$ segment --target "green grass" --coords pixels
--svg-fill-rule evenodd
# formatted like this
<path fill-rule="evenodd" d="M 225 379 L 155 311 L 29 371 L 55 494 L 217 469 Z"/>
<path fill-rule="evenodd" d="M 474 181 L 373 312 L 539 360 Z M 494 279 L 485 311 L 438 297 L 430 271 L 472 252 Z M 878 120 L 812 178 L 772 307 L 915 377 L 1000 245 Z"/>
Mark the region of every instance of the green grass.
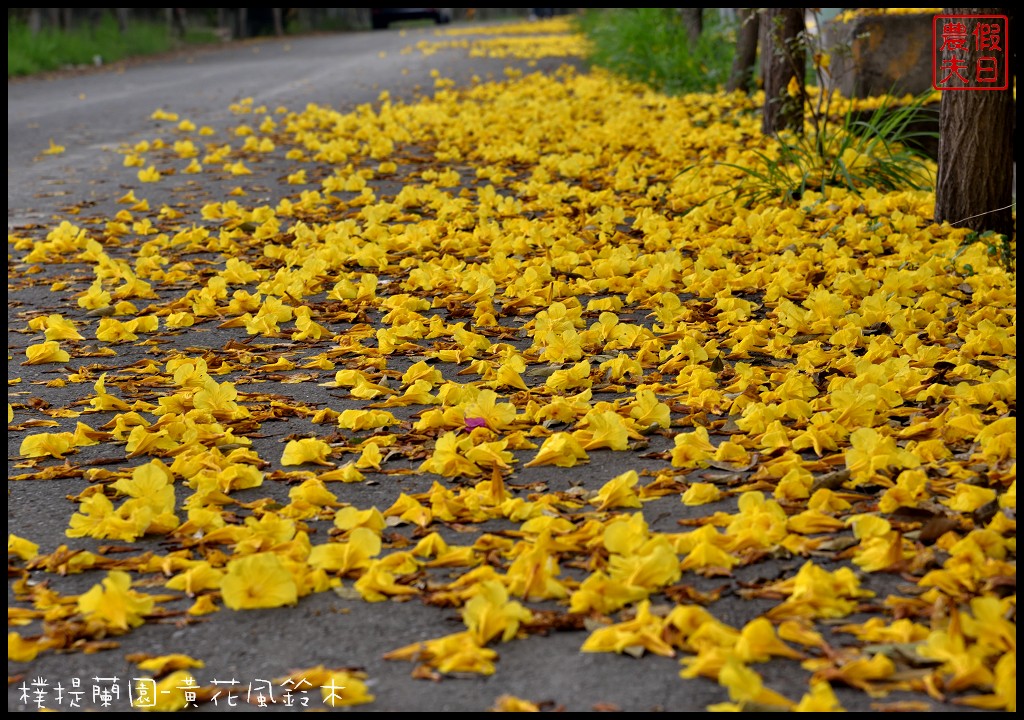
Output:
<path fill-rule="evenodd" d="M 800 134 L 790 133 L 781 135 L 777 153 L 756 152 L 760 162 L 752 167 L 731 166 L 745 172 L 745 178 L 736 188 L 737 200 L 749 205 L 775 199 L 791 202 L 799 201 L 807 191 L 824 192 L 827 187 L 842 187 L 858 194 L 869 188 L 884 192 L 908 189 L 933 189 L 933 164 L 916 145 L 926 138 L 937 139 L 937 131 L 919 129 L 918 123 L 924 116 L 937 110 L 926 105 L 932 94 L 929 90 L 907 105 L 899 105 L 891 95 L 868 117 L 859 120 L 851 108 L 838 122 L 826 114 L 812 115 L 816 120 L 810 130 Z"/>
<path fill-rule="evenodd" d="M 85 26 L 68 31 L 45 28 L 33 35 L 25 23 L 10 18 L 8 24 L 8 78 L 71 67 L 95 64 L 98 56 L 104 65 L 131 57 L 162 53 L 173 49 L 182 43 L 189 44 L 215 41 L 214 34 L 207 32 L 190 32 L 183 42 L 175 39 L 166 24 L 133 20 L 125 33 L 120 33 L 113 18 L 106 17 L 94 26 Z"/>
<path fill-rule="evenodd" d="M 691 46 L 686 29 L 675 10 L 667 8 L 640 8 L 630 9 L 592 10 L 580 17 L 580 28 L 592 42 L 594 48 L 590 62 L 632 80 L 645 83 L 667 94 L 680 94 L 688 92 L 714 92 L 728 80 L 735 44 L 734 29 L 723 24 L 714 11 L 705 12 L 703 33 L 695 46 Z"/>

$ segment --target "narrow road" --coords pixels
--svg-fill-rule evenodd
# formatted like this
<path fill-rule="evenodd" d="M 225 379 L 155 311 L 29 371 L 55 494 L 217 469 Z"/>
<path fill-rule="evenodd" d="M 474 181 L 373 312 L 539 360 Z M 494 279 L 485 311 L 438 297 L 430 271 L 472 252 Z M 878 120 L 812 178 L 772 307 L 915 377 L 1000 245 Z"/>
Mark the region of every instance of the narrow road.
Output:
<path fill-rule="evenodd" d="M 134 678 L 164 676 L 177 692 L 190 673 L 203 689 L 202 711 L 324 709 L 321 689 L 343 677 L 341 699 L 367 711 L 485 711 L 523 698 L 547 710 L 701 711 L 731 699 L 755 710 L 779 693 L 793 705 L 807 696 L 814 669 L 854 658 L 833 688 L 845 710 L 970 710 L 925 693 L 919 680 L 931 669 L 900 642 L 853 642 L 832 620 L 893 619 L 886 598 L 915 593 L 904 572 L 850 572 L 853 530 L 819 512 L 795 538 L 771 488 L 822 482 L 827 497 L 851 478 L 838 452 L 803 472 L 762 473 L 756 453 L 730 442 L 741 427 L 692 400 L 730 388 L 779 385 L 796 362 L 757 351 L 741 377 L 728 353 L 726 314 L 740 319 L 758 349 L 770 314 L 754 273 L 730 279 L 719 241 L 755 263 L 761 255 L 686 211 L 635 225 L 673 182 L 678 155 L 653 174 L 646 162 L 679 142 L 680 124 L 703 136 L 708 110 L 588 76 L 561 85 L 544 77 L 395 113 L 351 114 L 361 107 L 503 76 L 505 69 L 555 71 L 566 59 L 474 58 L 461 47 L 433 51 L 435 28 L 262 40 L 112 68 L 9 83 L 8 496 L 10 632 L 9 711 L 127 709 Z M 818 623 L 788 629 L 809 654 L 783 648 L 766 618 L 805 567 L 825 590 Z M 864 692 L 887 684 L 856 663 L 884 650 L 903 665 L 884 699 Z M 308 103 L 350 114 L 296 114 L 325 132 L 305 143 L 281 127 Z M 33 365 L 26 360 L 45 332 L 63 336 L 72 356 Z M 741 519 L 743 563 L 718 546 L 720 512 Z M 806 244 L 822 256 L 822 233 L 801 230 L 790 245 L 770 244 L 772 259 Z M 295 325 L 248 330 L 257 306 Z M 792 401 L 817 392 L 808 372 L 784 390 Z M 718 142 L 756 114 L 749 108 L 710 134 Z M 687 382 L 686 402 L 649 390 L 664 382 Z M 740 627 L 757 674 L 721 648 L 738 646 Z M 707 299 L 718 281 L 741 284 L 719 307 Z M 680 278 L 695 259 L 707 281 L 696 292 Z M 435 657 L 399 650 L 439 638 Z M 93 286 L 122 294 L 84 307 Z M 207 169 L 189 173 L 185 138 Z M 539 323 L 549 323 L 543 353 L 533 346 Z M 151 160 L 165 173 L 157 183 L 142 179 Z M 42 453 L 21 443 L 53 433 Z M 683 637 L 703 632 L 700 655 Z M 581 647 L 592 637 L 619 647 Z M 414 399 L 379 408 L 402 392 Z M 268 598 L 262 609 L 230 609 Z M 366 477 L 351 481 L 357 457 Z M 570 589 L 584 609 L 569 611 Z"/>

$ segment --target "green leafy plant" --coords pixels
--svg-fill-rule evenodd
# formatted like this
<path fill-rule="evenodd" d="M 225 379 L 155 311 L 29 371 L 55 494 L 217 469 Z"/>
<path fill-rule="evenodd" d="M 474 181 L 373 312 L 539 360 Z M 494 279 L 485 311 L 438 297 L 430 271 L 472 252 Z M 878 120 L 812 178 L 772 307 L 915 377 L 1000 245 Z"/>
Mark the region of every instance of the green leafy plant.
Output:
<path fill-rule="evenodd" d="M 728 78 L 734 51 L 734 29 L 716 13 L 707 10 L 702 32 L 696 44 L 690 42 L 687 29 L 674 8 L 646 8 L 593 10 L 583 14 L 579 21 L 581 29 L 592 43 L 591 63 L 632 80 L 645 83 L 666 94 L 676 94 L 717 90 Z"/>
<path fill-rule="evenodd" d="M 97 62 L 110 63 L 132 57 L 156 54 L 173 49 L 180 41 L 173 37 L 166 23 L 134 20 L 123 33 L 112 17 L 105 17 L 95 24 L 86 24 L 69 30 L 47 27 L 33 33 L 25 22 L 11 17 L 8 22 L 8 78 L 71 67 L 93 65 Z M 216 42 L 217 38 L 211 31 L 190 30 L 184 41 L 189 44 Z"/>
<path fill-rule="evenodd" d="M 859 193 L 870 187 L 884 192 L 902 189 L 929 189 L 934 183 L 933 164 L 921 148 L 926 140 L 938 138 L 937 130 L 922 129 L 924 117 L 931 111 L 927 106 L 931 92 L 920 95 L 908 104 L 899 104 L 895 98 L 888 97 L 867 117 L 859 117 L 851 106 L 839 121 L 831 121 L 823 114 L 803 133 L 782 133 L 774 151 L 754 151 L 759 161 L 755 166 L 730 165 L 746 174 L 735 188 L 737 199 L 749 204 L 777 198 L 787 201 L 799 201 L 807 191 L 821 192 L 830 187 L 841 187 Z"/>
<path fill-rule="evenodd" d="M 968 248 L 977 243 L 983 244 L 989 257 L 995 259 L 1004 270 L 1010 273 L 1015 273 L 1016 257 L 1015 242 L 1011 236 L 988 231 L 981 233 L 971 231 L 964 238 L 951 260 L 951 268 L 955 270 L 955 262 Z M 962 271 L 965 275 L 973 275 L 976 269 L 970 264 L 964 264 Z"/>
<path fill-rule="evenodd" d="M 840 187 L 858 193 L 870 188 L 885 192 L 903 189 L 926 190 L 934 186 L 934 166 L 925 148 L 938 143 L 937 109 L 931 104 L 937 94 L 928 90 L 905 104 L 889 93 L 870 114 L 856 111 L 850 102 L 842 115 L 835 111 L 838 98 L 829 75 L 829 57 L 819 33 L 804 31 L 794 41 L 804 46 L 805 53 L 793 54 L 808 58 L 808 68 L 793 68 L 800 75 L 807 73 L 817 86 L 816 92 L 791 92 L 791 98 L 803 105 L 804 124 L 796 131 L 779 133 L 777 147 L 755 153 L 759 162 L 753 166 L 731 165 L 746 174 L 735 188 L 737 199 L 748 204 L 776 198 L 786 201 L 799 201 L 807 191 L 823 192 L 830 187 Z M 821 27 L 820 18 L 816 12 L 814 26 Z M 841 53 L 849 50 L 841 47 L 831 51 Z"/>

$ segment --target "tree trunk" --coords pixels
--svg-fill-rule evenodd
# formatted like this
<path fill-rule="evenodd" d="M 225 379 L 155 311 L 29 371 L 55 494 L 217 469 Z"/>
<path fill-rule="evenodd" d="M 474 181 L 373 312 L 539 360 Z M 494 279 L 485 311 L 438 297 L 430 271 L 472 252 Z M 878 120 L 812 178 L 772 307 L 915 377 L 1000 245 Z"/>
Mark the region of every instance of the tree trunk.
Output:
<path fill-rule="evenodd" d="M 239 38 L 246 38 L 250 36 L 249 29 L 248 9 L 244 7 L 237 8 L 237 31 L 235 36 Z"/>
<path fill-rule="evenodd" d="M 691 45 L 695 45 L 698 41 L 703 29 L 703 8 L 677 8 L 680 17 L 687 31 L 689 41 Z"/>
<path fill-rule="evenodd" d="M 29 8 L 28 24 L 29 30 L 33 36 L 39 33 L 43 25 L 43 17 L 41 9 L 37 8 Z"/>
<path fill-rule="evenodd" d="M 119 33 L 123 35 L 127 32 L 129 19 L 130 8 L 112 8 L 119 29 Z"/>
<path fill-rule="evenodd" d="M 806 45 L 802 35 L 805 31 L 805 8 L 765 8 L 760 26 L 762 61 L 762 72 L 765 97 L 762 131 L 766 134 L 775 134 L 784 129 L 791 129 L 801 133 L 803 125 L 805 90 Z M 789 93 L 789 84 L 795 77 L 798 91 L 794 94 Z"/>
<path fill-rule="evenodd" d="M 935 221 L 948 223 L 981 232 L 990 231 L 1013 236 L 1015 228 L 1011 209 L 1014 178 L 1013 150 L 1014 106 L 1013 84 L 1012 77 L 1007 90 L 975 90 L 943 91 L 941 99 L 938 169 L 936 188 Z M 966 50 L 956 54 L 965 61 L 966 68 L 973 70 L 980 53 L 975 47 L 972 32 L 978 20 L 967 19 Z M 944 14 L 989 15 L 1008 15 L 1007 8 L 945 8 Z M 1012 46 L 1007 41 L 1002 47 L 1005 54 Z M 1008 55 L 1006 60 L 1013 69 L 1012 59 Z"/>
<path fill-rule="evenodd" d="M 186 32 L 186 8 L 166 8 L 168 27 L 172 35 L 180 40 L 185 38 Z"/>
<path fill-rule="evenodd" d="M 726 88 L 728 92 L 742 90 L 749 93 L 754 90 L 754 71 L 756 60 L 758 41 L 759 15 L 755 8 L 736 8 L 738 22 L 736 51 L 730 77 Z"/>
<path fill-rule="evenodd" d="M 283 8 L 272 8 L 274 31 L 275 35 L 279 37 L 284 35 L 284 22 L 283 18 L 284 10 Z"/>

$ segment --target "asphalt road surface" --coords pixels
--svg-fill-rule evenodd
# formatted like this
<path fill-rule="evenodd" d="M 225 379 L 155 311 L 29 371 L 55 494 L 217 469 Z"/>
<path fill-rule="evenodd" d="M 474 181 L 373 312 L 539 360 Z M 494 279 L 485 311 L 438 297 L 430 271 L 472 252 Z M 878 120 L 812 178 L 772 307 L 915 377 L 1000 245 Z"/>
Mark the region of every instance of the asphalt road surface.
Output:
<path fill-rule="evenodd" d="M 129 679 L 145 674 L 128 658 L 137 652 L 157 656 L 180 652 L 203 661 L 205 667 L 193 670 L 200 685 L 235 680 L 235 697 L 244 697 L 251 684 L 282 677 L 293 670 L 318 666 L 358 670 L 376 701 L 354 709 L 374 711 L 484 711 L 506 695 L 527 699 L 549 710 L 699 711 L 728 699 L 725 689 L 710 679 L 680 679 L 680 658 L 579 652 L 588 631 L 581 626 L 557 627 L 497 646 L 497 671 L 489 676 L 461 675 L 440 680 L 411 677 L 412 663 L 384 660 L 383 652 L 464 629 L 457 611 L 412 601 L 368 603 L 354 596 L 348 579 L 342 592 L 316 592 L 288 608 L 242 611 L 225 610 L 193 619 L 181 613 L 192 601 L 179 594 L 161 605 L 168 614 L 114 639 L 119 646 L 94 652 L 44 652 L 29 663 L 9 662 L 9 710 L 34 710 L 39 696 L 58 709 L 56 685 L 81 690 L 81 709 L 125 706 Z M 300 108 L 311 102 L 345 111 L 379 100 L 382 91 L 407 100 L 433 91 L 434 70 L 460 83 L 500 76 L 506 66 L 553 70 L 562 62 L 552 58 L 528 67 L 524 61 L 469 58 L 465 52 L 450 49 L 432 55 L 403 51 L 418 40 L 433 38 L 433 28 L 254 41 L 117 67 L 8 82 L 8 233 L 32 233 L 66 218 L 111 216 L 124 206 L 115 201 L 138 184 L 118 149 L 165 134 L 167 125 L 151 118 L 158 107 L 219 131 L 239 121 L 228 106 L 251 99 L 252 106 Z M 82 397 L 82 388 L 45 385 L 67 372 L 59 365 L 20 365 L 26 349 L 39 335 L 16 332 L 42 311 L 80 317 L 71 298 L 26 280 L 20 265 L 9 273 L 9 402 L 21 408 L 37 399 L 48 407 L 66 406 Z M 51 553 L 64 543 L 118 557 L 118 543 L 64 537 L 74 505 L 67 500 L 90 485 L 80 472 L 54 479 L 9 481 L 8 531 L 39 544 L 40 552 Z M 572 493 L 577 486 L 592 490 L 628 469 L 656 471 L 667 463 L 656 455 L 671 448 L 670 438 L 653 435 L 645 453 L 594 452 L 591 464 L 569 468 L 518 468 L 514 486 Z M 342 500 L 360 508 L 390 506 L 401 493 L 427 492 L 433 480 L 412 473 L 374 476 L 372 482 L 330 486 Z M 793 572 L 800 561 L 780 558 L 735 571 L 733 578 L 694 578 L 694 592 L 708 592 Z M 286 437 L 323 431 L 303 417 L 266 423 L 252 443 L 262 457 L 277 459 Z M 767 686 L 797 701 L 807 690 L 807 674 L 795 661 L 779 660 L 757 666 Z M 717 619 L 738 628 L 773 605 L 773 600 L 746 597 L 727 589 L 714 606 Z M 316 383 L 271 383 L 260 387 L 312 405 L 329 403 L 337 411 L 356 405 Z M 679 522 L 700 512 L 672 498 L 645 506 L 652 529 L 678 532 Z M 200 188 L 181 175 L 145 190 L 150 202 L 187 205 Z M 292 191 L 267 163 L 245 202 L 274 202 Z M 44 577 L 63 596 L 81 595 L 103 577 L 97 571 Z M 206 329 L 174 335 L 168 347 L 219 346 L 235 337 L 229 330 Z M 19 462 L 19 445 L 33 427 L 8 432 L 9 478 L 61 464 L 53 459 L 29 469 Z M 84 447 L 71 458 L 79 469 L 117 469 L 109 447 Z M 482 533 L 514 529 L 513 524 L 491 521 L 480 527 L 443 529 L 447 541 L 467 545 Z M 288 502 L 289 483 L 269 481 L 239 497 Z M 122 366 L 151 358 L 148 347 L 122 343 L 115 358 L 95 358 Z M 835 688 L 847 710 L 868 710 L 874 700 L 861 691 Z M 227 200 L 236 180 L 203 180 L 202 196 Z M 135 544 L 159 554 L 167 550 L 157 536 Z M 894 578 L 865 578 L 881 596 Z M 9 580 L 9 607 L 25 607 L 14 595 L 15 572 Z M 966 709 L 924 699 L 934 712 Z M 921 695 L 894 693 L 884 701 L 923 700 Z M 530 602 L 534 610 L 559 610 L 555 602 Z M 62 154 L 42 155 L 51 141 L 66 148 Z M 222 704 L 203 703 L 202 710 L 230 710 L 222 696 Z M 279 702 L 260 711 L 296 710 Z M 75 430 L 74 420 L 60 420 L 60 430 Z M 459 368 L 452 364 L 444 369 L 451 378 Z M 331 525 L 320 524 L 320 543 Z M 323 708 L 318 693 L 310 707 Z M 103 692 L 118 684 L 119 696 Z M 147 591 L 167 595 L 158 584 Z M 408 525 L 394 530 L 410 536 Z"/>

